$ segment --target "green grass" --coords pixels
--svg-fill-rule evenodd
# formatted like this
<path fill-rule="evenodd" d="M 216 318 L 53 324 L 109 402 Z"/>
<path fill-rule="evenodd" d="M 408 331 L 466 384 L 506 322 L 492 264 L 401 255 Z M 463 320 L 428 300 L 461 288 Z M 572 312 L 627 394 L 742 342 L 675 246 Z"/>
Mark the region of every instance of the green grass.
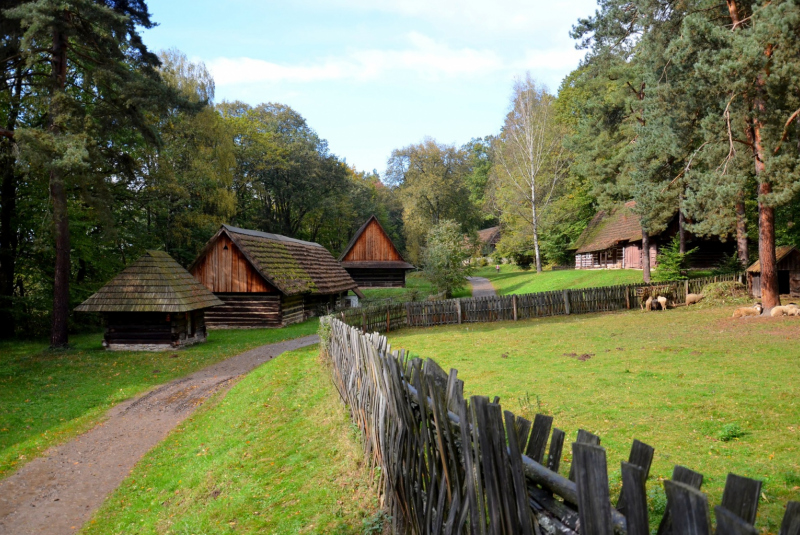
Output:
<path fill-rule="evenodd" d="M 378 500 L 357 439 L 358 433 L 332 385 L 326 365 L 321 363 L 317 346 L 288 353 L 255 369 L 225 395 L 213 398 L 141 460 L 123 484 L 110 496 L 81 533 L 88 535 L 128 534 L 305 533 L 360 534 L 366 525 L 374 524 Z"/>
<path fill-rule="evenodd" d="M 406 274 L 406 286 L 403 288 L 362 288 L 361 290 L 369 300 L 380 299 L 391 299 L 402 302 L 423 300 L 427 297 L 435 293 L 433 286 L 424 278 L 420 272 L 415 272 Z M 471 297 L 471 289 L 468 285 L 454 293 L 454 297 Z"/>
<path fill-rule="evenodd" d="M 620 488 L 619 462 L 626 459 L 634 437 L 657 448 L 649 485 L 655 510 L 663 493 L 658 478 L 670 478 L 674 464 L 681 464 L 705 474 L 703 489 L 708 492 L 713 505 L 719 502 L 728 471 L 765 481 L 757 524 L 776 534 L 786 501 L 800 499 L 800 322 L 795 318 L 757 318 L 737 321 L 731 318 L 732 307 L 711 308 L 685 307 L 658 313 L 626 312 L 399 331 L 389 336 L 394 349 L 407 348 L 420 356 L 433 358 L 446 369 L 458 368 L 467 395 L 499 395 L 504 408 L 530 418 L 538 411 L 554 416 L 554 424 L 573 438 L 580 427 L 599 435 L 607 451 L 613 493 Z M 564 446 L 565 462 L 570 459 L 570 447 Z"/>
<path fill-rule="evenodd" d="M 162 352 L 112 352 L 101 349 L 102 333 L 71 336 L 71 350 L 50 352 L 45 342 L 0 342 L 0 428 L 0 479 L 6 476 L 53 445 L 63 442 L 91 428 L 103 419 L 106 411 L 116 404 L 151 388 L 257 346 L 316 333 L 318 319 L 280 329 L 234 330 L 210 331 L 208 342 L 181 350 Z"/>
<path fill-rule="evenodd" d="M 499 274 L 493 265 L 477 269 L 474 275 L 489 278 L 499 295 L 523 294 L 565 289 L 573 289 L 638 283 L 642 282 L 642 270 L 613 269 L 605 270 L 573 270 L 545 271 L 537 274 L 535 269 L 524 271 L 515 265 L 507 264 L 501 265 Z"/>

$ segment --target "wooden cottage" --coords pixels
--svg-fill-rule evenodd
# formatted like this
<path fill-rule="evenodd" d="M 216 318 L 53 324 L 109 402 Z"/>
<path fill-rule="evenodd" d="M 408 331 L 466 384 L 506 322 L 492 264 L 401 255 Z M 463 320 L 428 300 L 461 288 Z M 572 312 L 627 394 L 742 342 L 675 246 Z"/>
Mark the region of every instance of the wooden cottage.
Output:
<path fill-rule="evenodd" d="M 777 269 L 778 275 L 779 294 L 794 297 L 800 297 L 800 252 L 794 246 L 778 246 L 776 250 Z M 753 297 L 757 298 L 761 298 L 761 274 L 760 261 L 757 261 L 747 269 L 747 279 L 748 289 Z"/>
<path fill-rule="evenodd" d="M 482 256 L 490 256 L 495 252 L 497 243 L 500 241 L 501 236 L 500 227 L 498 226 L 483 229 L 478 231 L 478 239 L 480 244 L 481 250 L 480 252 Z"/>
<path fill-rule="evenodd" d="M 407 271 L 414 269 L 414 266 L 406 262 L 373 214 L 357 231 L 339 258 L 341 265 L 349 274 L 359 287 L 405 287 L 405 275 Z"/>
<path fill-rule="evenodd" d="M 224 225 L 205 246 L 189 269 L 193 276 L 225 303 L 213 309 L 205 316 L 209 327 L 255 328 L 260 327 L 279 327 L 302 321 L 342 303 L 349 289 L 357 292 L 357 285 L 331 254 L 321 245 L 278 235 Z"/>
<path fill-rule="evenodd" d="M 643 252 L 642 243 L 642 231 L 640 217 L 632 210 L 636 205 L 634 200 L 609 210 L 597 212 L 575 244 L 575 269 L 611 269 L 615 268 L 642 269 Z M 725 254 L 734 254 L 734 245 L 731 241 L 727 243 L 715 238 L 703 239 L 686 232 L 687 247 L 699 249 L 690 256 L 691 268 L 710 268 L 718 266 Z M 664 231 L 650 236 L 649 256 L 651 268 L 656 268 L 658 249 L 663 244 L 668 244 L 679 231 L 677 213 Z"/>
<path fill-rule="evenodd" d="M 103 346 L 111 350 L 166 350 L 205 341 L 207 336 L 204 315 L 205 309 L 223 304 L 210 291 L 196 281 L 189 272 L 163 251 L 148 251 L 144 255 L 74 310 L 81 312 L 101 312 L 104 316 L 106 327 Z"/>

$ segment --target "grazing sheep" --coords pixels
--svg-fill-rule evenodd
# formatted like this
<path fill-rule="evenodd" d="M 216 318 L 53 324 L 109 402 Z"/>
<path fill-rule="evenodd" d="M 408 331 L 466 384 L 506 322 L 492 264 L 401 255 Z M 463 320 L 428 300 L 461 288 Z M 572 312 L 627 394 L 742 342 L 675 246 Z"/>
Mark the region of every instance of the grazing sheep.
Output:
<path fill-rule="evenodd" d="M 688 306 L 694 304 L 696 304 L 705 297 L 704 294 L 699 294 L 689 293 L 686 297 L 686 305 Z"/>
<path fill-rule="evenodd" d="M 799 310 L 796 304 L 792 303 L 782 306 L 777 306 L 771 309 L 770 314 L 773 317 L 777 317 L 786 315 L 789 316 L 793 316 L 798 315 L 797 311 Z"/>
<path fill-rule="evenodd" d="M 733 314 L 732 318 L 739 318 L 749 316 L 758 316 L 762 314 L 763 308 L 760 303 L 756 303 L 753 307 L 741 307 L 736 309 Z"/>
<path fill-rule="evenodd" d="M 792 309 L 788 312 L 789 317 L 790 316 L 796 316 L 800 317 L 800 307 L 796 307 Z"/>
<path fill-rule="evenodd" d="M 651 311 L 652 309 L 653 301 L 653 297 L 651 296 L 646 299 L 646 300 L 643 307 L 645 311 Z"/>
<path fill-rule="evenodd" d="M 659 296 L 658 298 L 657 296 L 657 300 L 660 305 L 662 310 L 666 310 L 667 308 L 667 302 L 668 302 L 667 298 L 663 296 Z"/>

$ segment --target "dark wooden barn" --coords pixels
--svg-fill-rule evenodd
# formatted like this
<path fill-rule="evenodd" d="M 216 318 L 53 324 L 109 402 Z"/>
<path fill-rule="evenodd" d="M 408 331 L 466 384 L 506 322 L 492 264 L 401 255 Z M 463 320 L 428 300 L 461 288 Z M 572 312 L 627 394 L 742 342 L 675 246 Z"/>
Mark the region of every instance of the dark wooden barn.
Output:
<path fill-rule="evenodd" d="M 205 341 L 207 336 L 204 314 L 205 309 L 223 304 L 210 291 L 196 281 L 189 272 L 163 251 L 149 251 L 74 310 L 81 312 L 98 312 L 104 315 L 106 328 L 103 345 L 110 350 L 165 350 Z"/>
<path fill-rule="evenodd" d="M 800 297 L 800 252 L 794 246 L 780 246 L 776 248 L 776 255 L 778 276 L 779 294 L 794 297 Z M 757 261 L 747 269 L 747 274 L 748 288 L 752 296 L 756 298 L 761 298 L 761 272 L 760 261 Z"/>
<path fill-rule="evenodd" d="M 643 252 L 641 220 L 633 210 L 636 204 L 634 200 L 611 209 L 597 212 L 575 244 L 575 269 L 642 269 Z M 703 239 L 686 232 L 687 249 L 698 248 L 690 257 L 691 267 L 700 269 L 717 267 L 726 254 L 733 254 L 735 245 L 732 241 L 724 242 L 716 238 Z M 679 231 L 677 213 L 664 231 L 650 236 L 649 256 L 651 269 L 657 267 L 657 255 L 660 247 L 669 243 Z"/>
<path fill-rule="evenodd" d="M 405 287 L 405 275 L 407 271 L 414 269 L 414 266 L 406 262 L 373 214 L 357 231 L 339 258 L 340 263 L 360 287 Z"/>
<path fill-rule="evenodd" d="M 322 245 L 278 235 L 224 225 L 206 245 L 189 269 L 193 276 L 225 303 L 206 313 L 206 322 L 211 327 L 254 328 L 261 327 L 279 327 L 305 320 L 341 303 L 349 290 L 357 291 L 357 284 Z"/>

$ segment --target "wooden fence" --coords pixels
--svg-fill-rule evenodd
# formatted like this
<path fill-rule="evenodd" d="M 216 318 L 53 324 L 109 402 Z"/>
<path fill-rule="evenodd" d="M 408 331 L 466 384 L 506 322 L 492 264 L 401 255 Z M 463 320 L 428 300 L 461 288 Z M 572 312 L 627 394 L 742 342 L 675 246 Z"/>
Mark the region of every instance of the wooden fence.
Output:
<path fill-rule="evenodd" d="M 411 358 L 402 351 L 392 351 L 386 338 L 378 333 L 366 334 L 329 315 L 321 320 L 328 333 L 323 339 L 324 350 L 330 359 L 334 383 L 363 436 L 364 449 L 371 468 L 380 467 L 380 485 L 395 534 L 438 535 L 464 534 L 473 535 L 549 534 L 572 535 L 649 534 L 646 482 L 655 449 L 634 439 L 628 460 L 621 463 L 622 491 L 615 505 L 610 499 L 606 453 L 598 436 L 581 429 L 569 447 L 573 461 L 567 476 L 559 473 L 566 433 L 553 426 L 553 417 L 537 414 L 532 422 L 502 409 L 498 397 L 492 401 L 482 396 L 463 397 L 464 386 L 455 369 L 446 374 L 434 361 Z M 704 476 L 687 468 L 676 465 L 672 480 L 664 481 L 668 505 L 657 532 L 661 535 L 758 534 L 754 526 L 762 482 L 729 474 L 720 504 L 714 510 L 717 531 L 711 532 L 708 497 L 699 490 Z M 800 535 L 800 502 L 788 502 L 780 535 Z M 452 311 L 429 312 L 446 316 Z"/>
<path fill-rule="evenodd" d="M 342 310 L 337 313 L 338 318 L 349 325 L 361 328 L 365 332 L 387 332 L 402 327 L 426 327 L 440 325 L 483 322 L 507 321 L 570 314 L 580 314 L 611 311 L 635 308 L 640 305 L 642 288 L 669 294 L 673 303 L 685 303 L 686 293 L 699 293 L 704 286 L 712 282 L 733 281 L 738 280 L 742 274 L 731 274 L 683 281 L 564 290 L 517 295 L 496 296 L 402 303 L 386 303 Z"/>

